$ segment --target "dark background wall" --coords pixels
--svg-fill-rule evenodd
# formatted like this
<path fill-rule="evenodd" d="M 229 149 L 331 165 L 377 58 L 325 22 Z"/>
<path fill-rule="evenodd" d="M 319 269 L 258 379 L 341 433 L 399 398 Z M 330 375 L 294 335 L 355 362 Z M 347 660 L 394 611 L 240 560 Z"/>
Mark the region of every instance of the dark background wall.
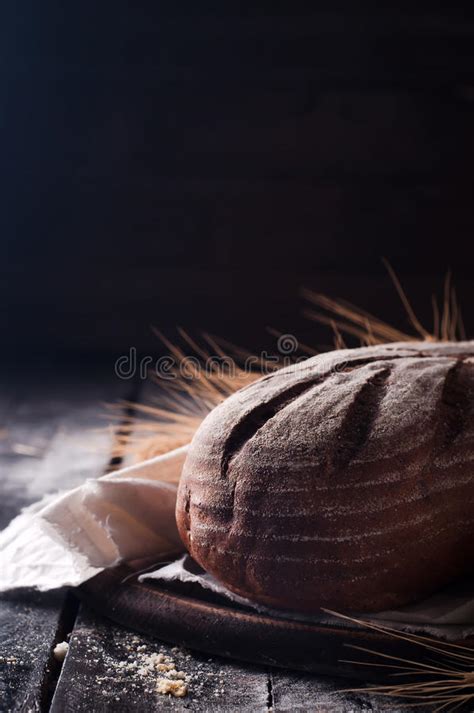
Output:
<path fill-rule="evenodd" d="M 263 342 L 265 325 L 297 333 L 308 342 L 328 341 L 327 333 L 302 319 L 299 287 L 306 286 L 351 300 L 404 327 L 406 322 L 379 258 L 389 257 L 422 317 L 430 314 L 430 295 L 451 266 L 471 334 L 473 286 L 474 22 L 461 7 L 344 3 L 198 3 L 35 3 L 3 4 L 0 32 L 1 98 L 0 322 L 4 355 L 81 354 L 110 358 L 133 344 L 144 351 L 158 348 L 150 324 L 169 332 L 177 322 L 196 332 L 200 327 L 257 349 Z"/>

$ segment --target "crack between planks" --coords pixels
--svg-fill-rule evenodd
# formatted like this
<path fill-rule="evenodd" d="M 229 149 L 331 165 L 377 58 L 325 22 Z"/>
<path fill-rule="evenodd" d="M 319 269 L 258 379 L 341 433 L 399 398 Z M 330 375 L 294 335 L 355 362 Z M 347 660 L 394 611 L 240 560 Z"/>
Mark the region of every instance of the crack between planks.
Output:
<path fill-rule="evenodd" d="M 49 711 L 61 672 L 63 663 L 57 660 L 54 655 L 54 649 L 57 644 L 65 641 L 69 642 L 70 637 L 74 628 L 79 608 L 79 602 L 72 592 L 68 592 L 66 596 L 59 615 L 58 624 L 50 650 L 49 656 L 45 666 L 40 692 L 40 710 L 45 712 Z"/>
<path fill-rule="evenodd" d="M 273 686 L 273 678 L 272 673 L 270 670 L 267 674 L 267 709 L 268 713 L 272 713 L 274 709 Z"/>

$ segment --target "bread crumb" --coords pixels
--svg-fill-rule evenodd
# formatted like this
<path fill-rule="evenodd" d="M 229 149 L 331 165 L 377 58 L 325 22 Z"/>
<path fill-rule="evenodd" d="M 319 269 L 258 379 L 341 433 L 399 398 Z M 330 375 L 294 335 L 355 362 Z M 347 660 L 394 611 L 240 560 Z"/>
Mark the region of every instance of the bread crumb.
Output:
<path fill-rule="evenodd" d="M 187 686 L 182 680 L 172 680 L 164 678 L 160 678 L 157 682 L 156 691 L 161 694 L 169 694 L 175 697 L 182 697 L 186 696 L 188 691 Z"/>
<path fill-rule="evenodd" d="M 104 668 L 95 675 L 95 681 L 111 704 L 119 691 L 123 686 L 123 695 L 135 695 L 138 689 L 155 700 L 160 696 L 167 695 L 169 707 L 179 707 L 178 698 L 203 695 L 203 683 L 196 674 L 187 673 L 184 664 L 190 657 L 180 648 L 174 647 L 173 655 L 164 645 L 156 648 L 152 642 L 145 644 L 141 639 L 125 634 L 117 634 L 114 642 L 116 646 L 111 654 L 106 648 L 100 653 Z M 87 643 L 87 654 L 94 660 L 94 640 L 88 636 Z"/>
<path fill-rule="evenodd" d="M 55 659 L 60 662 L 64 661 L 69 648 L 69 644 L 65 641 L 56 644 L 53 650 L 53 654 Z"/>

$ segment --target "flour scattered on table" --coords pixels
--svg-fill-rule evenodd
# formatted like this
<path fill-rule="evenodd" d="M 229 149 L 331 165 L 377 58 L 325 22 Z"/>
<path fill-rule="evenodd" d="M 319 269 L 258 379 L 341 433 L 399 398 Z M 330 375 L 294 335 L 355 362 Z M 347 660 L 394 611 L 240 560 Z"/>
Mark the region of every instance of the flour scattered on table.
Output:
<path fill-rule="evenodd" d="M 112 625 L 98 626 L 87 621 L 71 636 L 71 650 L 66 660 L 66 675 L 70 687 L 84 691 L 91 699 L 91 710 L 109 706 L 111 710 L 129 706 L 131 699 L 139 709 L 184 711 L 199 704 L 201 710 L 207 710 L 229 698 L 233 700 L 235 683 L 233 665 L 220 666 L 214 659 L 202 654 L 192 653 L 179 646 L 172 646 Z"/>
<path fill-rule="evenodd" d="M 130 689 L 144 693 L 167 695 L 170 699 L 177 698 L 182 698 L 188 695 L 188 691 L 193 677 L 185 671 L 178 668 L 176 664 L 177 660 L 184 664 L 188 658 L 187 654 L 178 648 L 174 648 L 171 655 L 161 647 L 157 650 L 153 650 L 153 644 L 145 645 L 137 636 L 127 636 L 122 640 L 121 653 L 121 659 L 110 657 L 105 653 L 102 662 L 105 666 L 105 675 L 96 675 L 96 681 L 99 685 L 104 686 L 103 695 L 108 695 L 108 684 L 113 684 L 112 690 L 124 685 L 123 693 Z M 94 653 L 95 646 L 91 646 L 90 653 Z"/>

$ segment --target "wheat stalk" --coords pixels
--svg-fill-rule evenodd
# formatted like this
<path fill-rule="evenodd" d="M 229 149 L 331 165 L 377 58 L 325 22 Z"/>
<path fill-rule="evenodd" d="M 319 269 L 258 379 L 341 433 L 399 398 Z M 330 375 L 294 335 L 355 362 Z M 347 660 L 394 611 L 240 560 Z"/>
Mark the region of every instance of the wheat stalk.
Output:
<path fill-rule="evenodd" d="M 417 317 L 411 304 L 395 272 L 388 262 L 384 261 L 386 267 L 404 308 L 414 333 L 408 333 L 395 328 L 368 312 L 343 300 L 330 298 L 323 294 L 307 289 L 302 290 L 303 297 L 318 310 L 307 308 L 303 312 L 309 319 L 330 326 L 334 331 L 336 348 L 340 348 L 342 333 L 355 337 L 364 345 L 368 346 L 384 343 L 421 340 L 430 341 L 453 341 L 466 339 L 464 325 L 455 290 L 451 283 L 451 275 L 449 271 L 445 277 L 441 310 L 435 295 L 432 295 L 433 326 L 431 331 L 425 328 Z"/>
<path fill-rule="evenodd" d="M 431 637 L 400 631 L 389 627 L 359 619 L 330 610 L 324 609 L 326 613 L 349 622 L 406 642 L 413 646 L 432 652 L 437 656 L 431 663 L 421 659 L 393 656 L 377 650 L 348 644 L 347 647 L 373 656 L 376 660 L 372 662 L 349 659 L 341 660 L 341 663 L 348 663 L 361 666 L 383 668 L 393 677 L 404 677 L 415 676 L 418 680 L 391 683 L 384 685 L 339 690 L 338 693 L 358 692 L 362 691 L 376 695 L 408 700 L 411 706 L 431 704 L 435 705 L 434 711 L 454 710 L 465 704 L 474 704 L 474 648 L 435 639 Z"/>
<path fill-rule="evenodd" d="M 205 343 L 204 348 L 180 327 L 179 333 L 187 348 L 187 353 L 178 345 L 156 330 L 156 334 L 165 345 L 175 361 L 164 380 L 151 372 L 148 382 L 159 384 L 159 391 L 156 398 L 151 397 L 150 404 L 123 402 L 109 406 L 113 419 L 122 422 L 117 426 L 113 456 L 120 458 L 130 456 L 137 460 L 144 460 L 189 443 L 202 421 L 209 412 L 234 392 L 258 379 L 263 374 L 280 367 L 277 362 L 254 357 L 249 352 L 217 339 L 205 332 L 202 336 Z M 183 374 L 180 366 L 190 357 L 190 353 L 200 363 L 190 378 Z M 123 424 L 122 417 L 124 407 L 135 414 L 129 423 Z M 239 366 L 238 360 L 243 361 L 252 356 L 252 371 Z M 229 372 L 220 368 L 215 356 L 232 366 Z"/>
<path fill-rule="evenodd" d="M 153 374 L 149 380 L 159 384 L 159 398 L 147 404 L 120 403 L 119 408 L 128 407 L 135 415 L 131 423 L 117 427 L 114 453 L 116 457 L 132 456 L 136 460 L 146 459 L 188 443 L 204 418 L 212 409 L 237 390 L 251 383 L 270 370 L 279 368 L 280 364 L 254 356 L 248 351 L 206 333 L 202 335 L 204 347 L 181 328 L 177 329 L 188 353 L 157 330 L 153 330 L 175 361 L 169 379 L 160 379 Z M 438 305 L 436 298 L 432 296 L 433 314 L 433 329 L 430 333 L 420 322 L 392 267 L 384 261 L 415 334 L 405 333 L 391 326 L 368 312 L 342 300 L 337 300 L 309 290 L 303 290 L 303 294 L 310 303 L 325 311 L 304 310 L 307 317 L 331 327 L 334 335 L 335 348 L 347 348 L 343 335 L 356 336 L 364 346 L 399 341 L 412 341 L 422 339 L 429 341 L 442 341 L 465 337 L 462 319 L 450 273 L 446 276 L 442 309 Z M 191 380 L 182 376 L 180 366 L 189 356 L 189 351 L 203 364 L 208 363 L 212 356 L 231 361 L 234 366 L 231 374 L 219 369 L 198 369 Z M 313 347 L 299 343 L 299 351 L 309 357 L 318 353 Z M 253 358 L 254 370 L 250 372 L 237 364 Z M 281 337 L 281 332 L 270 328 L 270 334 Z M 118 410 L 115 417 L 119 420 Z"/>

